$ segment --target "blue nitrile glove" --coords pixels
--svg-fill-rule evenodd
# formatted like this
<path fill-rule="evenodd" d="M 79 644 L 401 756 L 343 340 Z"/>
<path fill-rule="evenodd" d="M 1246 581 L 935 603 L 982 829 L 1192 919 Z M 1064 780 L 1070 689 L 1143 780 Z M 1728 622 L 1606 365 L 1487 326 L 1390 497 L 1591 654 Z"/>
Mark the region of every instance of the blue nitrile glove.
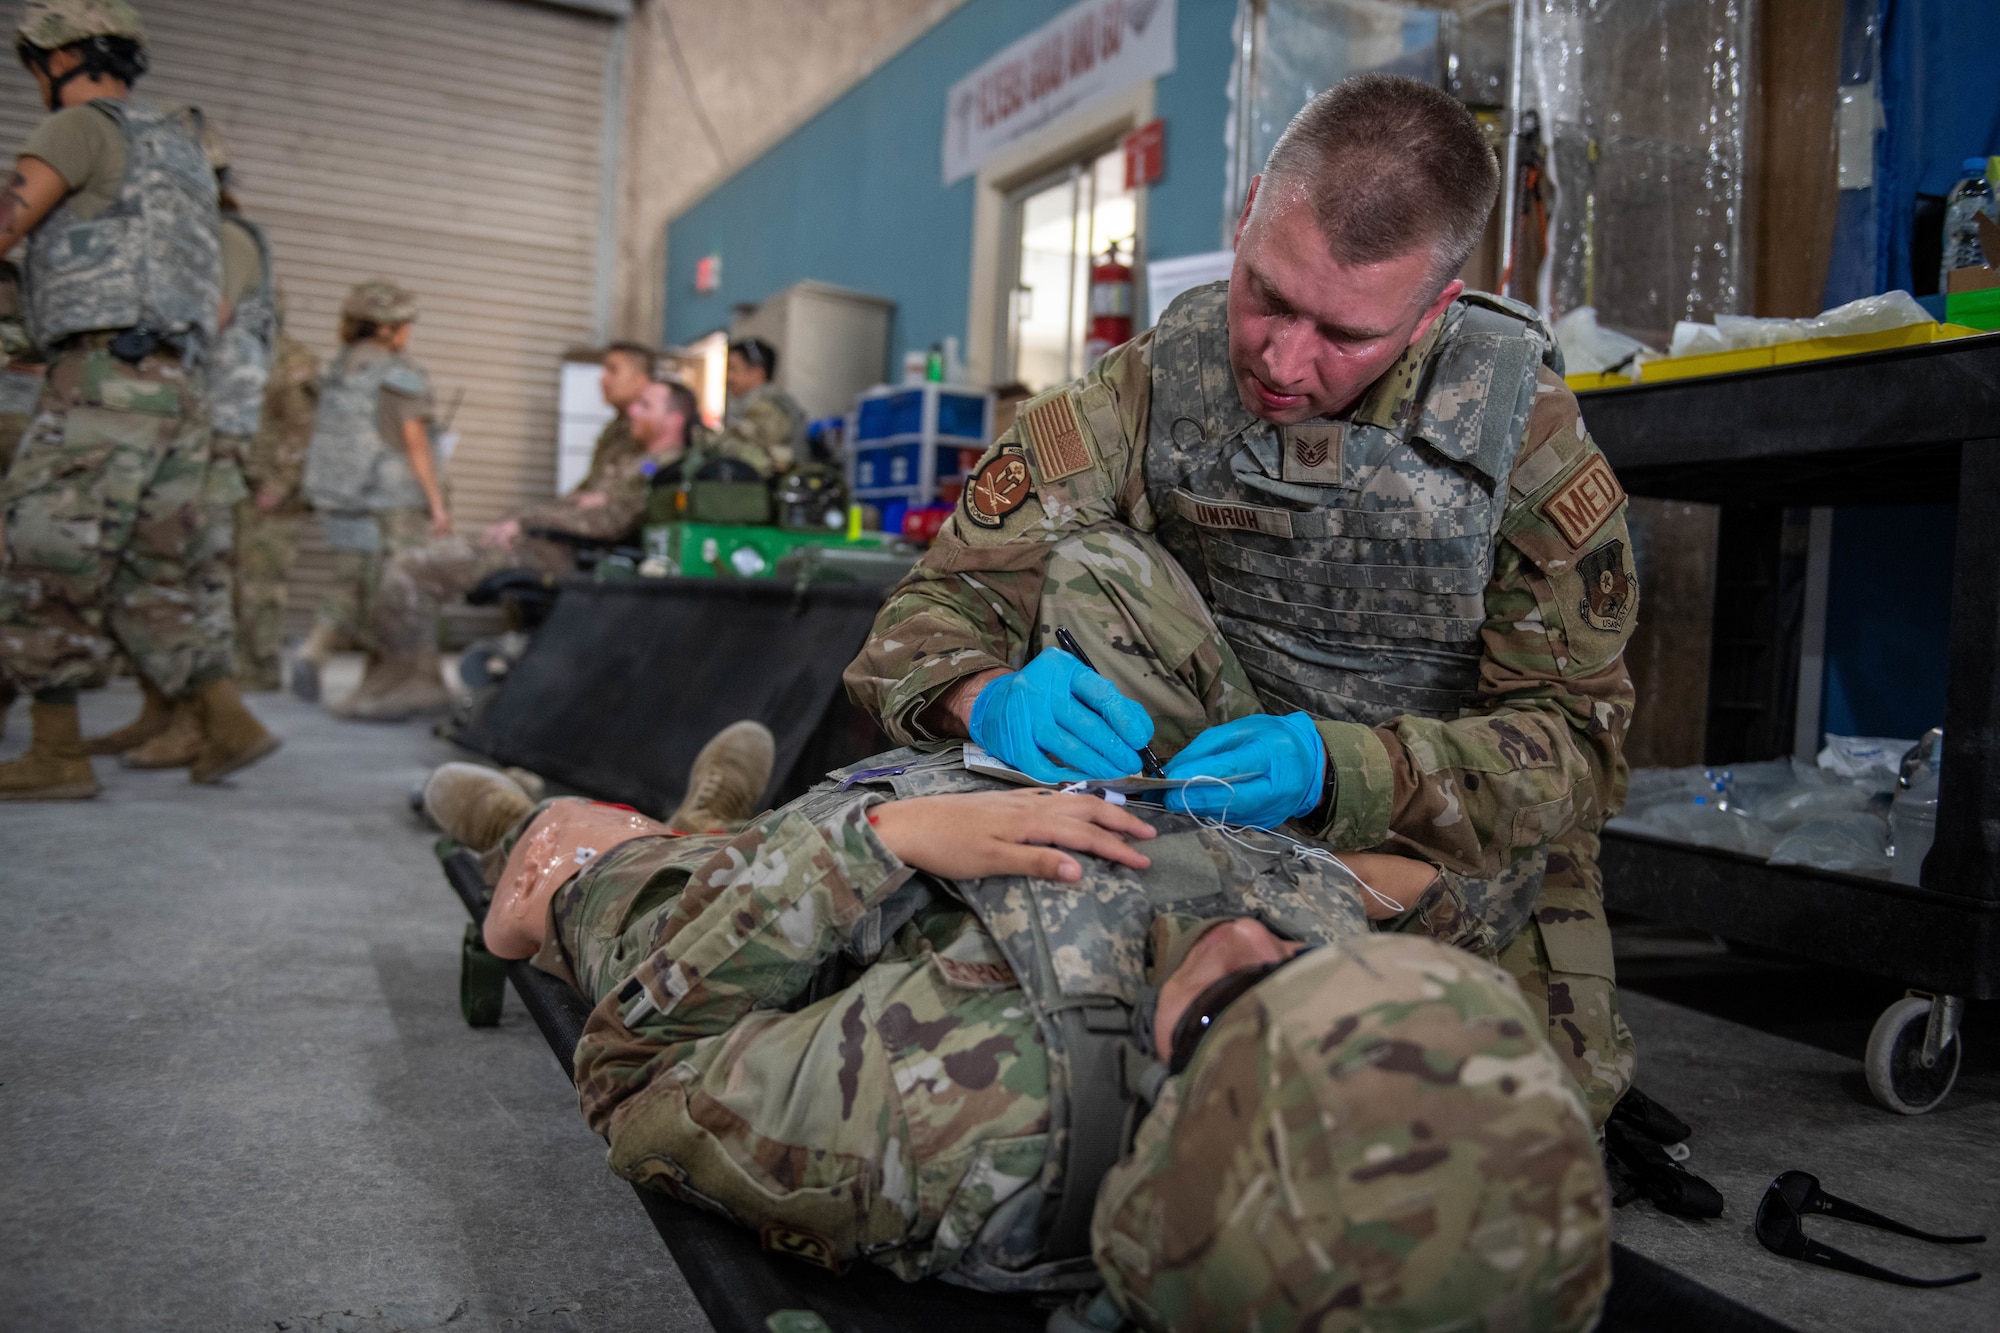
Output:
<path fill-rule="evenodd" d="M 1121 694 L 1114 685 L 1059 648 L 1046 648 L 1022 670 L 993 680 L 976 697 L 969 721 L 970 738 L 1000 761 L 1043 782 L 1124 777 L 1142 770 L 1137 749 L 1151 742 L 1154 723 L 1142 707 Z"/>
<path fill-rule="evenodd" d="M 1167 793 L 1168 808 L 1233 823 L 1269 828 L 1313 810 L 1320 801 L 1325 779 L 1325 746 L 1308 713 L 1296 712 L 1281 716 L 1256 714 L 1206 729 L 1164 766 L 1168 778 L 1183 779 L 1205 776 L 1233 781 L 1203 782 Z"/>

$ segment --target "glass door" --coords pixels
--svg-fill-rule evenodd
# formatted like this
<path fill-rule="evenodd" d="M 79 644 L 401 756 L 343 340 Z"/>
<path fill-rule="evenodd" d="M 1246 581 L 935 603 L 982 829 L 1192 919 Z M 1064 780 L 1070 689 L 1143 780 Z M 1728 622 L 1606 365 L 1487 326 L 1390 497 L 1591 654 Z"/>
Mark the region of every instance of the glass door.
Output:
<path fill-rule="evenodd" d="M 1133 264 L 1136 244 L 1137 204 L 1135 193 L 1125 187 L 1123 153 L 1115 148 L 1077 160 L 1021 189 L 1009 198 L 1014 241 L 1007 276 L 1004 341 L 1010 375 L 1036 393 L 1079 376 L 1089 367 L 1092 267 L 1116 246 L 1122 264 Z"/>

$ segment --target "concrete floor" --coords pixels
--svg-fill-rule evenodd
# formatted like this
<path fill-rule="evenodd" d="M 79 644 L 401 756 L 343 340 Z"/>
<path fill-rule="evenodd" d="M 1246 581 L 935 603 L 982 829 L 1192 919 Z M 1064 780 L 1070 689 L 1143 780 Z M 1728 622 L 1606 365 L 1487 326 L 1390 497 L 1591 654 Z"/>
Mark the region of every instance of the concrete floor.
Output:
<path fill-rule="evenodd" d="M 567 1081 L 514 996 L 498 1030 L 468 1030 L 457 1013 L 458 951 L 466 917 L 442 880 L 405 793 L 449 750 L 420 727 L 347 724 L 284 697 L 257 695 L 251 705 L 288 745 L 223 789 L 192 786 L 183 771 L 138 773 L 98 760 L 106 791 L 93 802 L 0 805 L 0 1015 L 0 1329 L 396 1332 L 438 1328 L 575 1333 L 709 1328 L 631 1192 L 605 1168 L 603 1144 L 583 1126 Z M 137 691 L 124 684 L 85 698 L 87 730 L 120 725 L 137 711 Z M 0 758 L 23 748 L 28 716 L 15 708 Z"/>
<path fill-rule="evenodd" d="M 455 1003 L 463 913 L 444 885 L 405 794 L 451 751 L 420 726 L 347 725 L 281 696 L 252 699 L 288 747 L 223 790 L 193 787 L 181 772 L 136 773 L 99 760 L 107 791 L 92 803 L 0 806 L 0 897 L 11 917 L 0 951 L 0 1329 L 413 1333 L 434 1328 L 559 1331 L 709 1328 L 630 1191 L 605 1170 L 602 1144 L 582 1126 L 569 1085 L 513 996 L 498 1030 L 468 1030 Z M 1646 1090 L 1695 1125 L 1692 1166 L 1724 1192 L 1729 1213 L 1713 1223 L 1680 1222 L 1638 1202 L 1617 1214 L 1621 1241 L 1798 1330 L 2000 1329 L 2000 1260 L 1989 1246 L 1950 1250 L 1821 1219 L 1810 1234 L 1892 1267 L 1927 1275 L 1991 1267 L 1987 1280 L 1943 1292 L 1905 1290 L 1780 1259 L 1759 1248 L 1748 1228 L 1765 1183 L 1789 1166 L 1816 1171 L 1828 1189 L 1923 1227 L 2000 1232 L 2000 1004 L 1975 1005 L 1966 1022 L 1967 1066 L 1953 1097 L 1931 1116 L 1905 1120 L 1873 1106 L 1858 1064 L 1872 1016 L 1899 993 L 1892 984 L 1722 949 L 1713 942 L 1627 924 L 1619 928 L 1620 966 Z M 118 726 L 137 710 L 136 691 L 123 684 L 85 699 L 88 730 Z M 25 744 L 26 708 L 15 709 L 0 758 Z M 330 672 L 330 694 L 352 679 L 351 660 Z"/>

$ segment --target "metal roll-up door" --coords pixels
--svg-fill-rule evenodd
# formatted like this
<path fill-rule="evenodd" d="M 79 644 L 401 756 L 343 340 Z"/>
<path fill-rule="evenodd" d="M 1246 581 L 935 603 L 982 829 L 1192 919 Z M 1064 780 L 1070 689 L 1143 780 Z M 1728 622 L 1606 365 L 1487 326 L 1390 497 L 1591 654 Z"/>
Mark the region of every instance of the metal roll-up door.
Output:
<path fill-rule="evenodd" d="M 150 35 L 152 67 L 135 92 L 158 104 L 198 104 L 223 134 L 231 152 L 235 191 L 249 216 L 267 226 L 289 302 L 288 329 L 328 358 L 337 347 L 337 307 L 353 282 L 387 276 L 417 291 L 423 304 L 411 351 L 431 372 L 442 410 L 463 394 L 453 426 L 463 438 L 448 467 L 457 526 L 465 533 L 553 492 L 556 471 L 558 365 L 565 349 L 592 343 L 607 62 L 614 57 L 614 23 L 604 16 L 514 0 L 150 0 L 139 5 Z M 10 55 L 0 59 L 0 149 L 12 156 L 43 114 L 31 80 Z M 291 605 L 300 620 L 324 588 L 325 560 L 314 532 L 295 572 Z"/>

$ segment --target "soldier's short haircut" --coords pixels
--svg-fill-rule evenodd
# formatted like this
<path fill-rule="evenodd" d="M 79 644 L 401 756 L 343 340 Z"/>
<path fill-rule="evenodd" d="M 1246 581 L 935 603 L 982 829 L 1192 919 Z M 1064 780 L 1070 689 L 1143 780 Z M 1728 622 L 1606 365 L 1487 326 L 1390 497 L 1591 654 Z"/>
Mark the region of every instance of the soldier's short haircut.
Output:
<path fill-rule="evenodd" d="M 606 349 L 606 356 L 615 353 L 625 356 L 641 367 L 649 381 L 658 377 L 658 355 L 652 348 L 635 341 L 619 341 L 611 344 Z"/>
<path fill-rule="evenodd" d="M 681 413 L 689 427 L 701 421 L 701 414 L 698 399 L 692 390 L 683 383 L 669 380 L 666 385 L 670 401 L 675 410 Z"/>
<path fill-rule="evenodd" d="M 1498 193 L 1500 169 L 1473 114 L 1443 90 L 1407 77 L 1373 72 L 1344 80 L 1316 96 L 1293 118 L 1267 158 L 1259 205 L 1279 182 L 1303 187 L 1318 225 L 1337 258 L 1348 263 L 1373 264 L 1408 253 L 1419 245 L 1430 244 L 1437 254 L 1432 276 L 1439 289 L 1459 271 L 1482 237 Z"/>

